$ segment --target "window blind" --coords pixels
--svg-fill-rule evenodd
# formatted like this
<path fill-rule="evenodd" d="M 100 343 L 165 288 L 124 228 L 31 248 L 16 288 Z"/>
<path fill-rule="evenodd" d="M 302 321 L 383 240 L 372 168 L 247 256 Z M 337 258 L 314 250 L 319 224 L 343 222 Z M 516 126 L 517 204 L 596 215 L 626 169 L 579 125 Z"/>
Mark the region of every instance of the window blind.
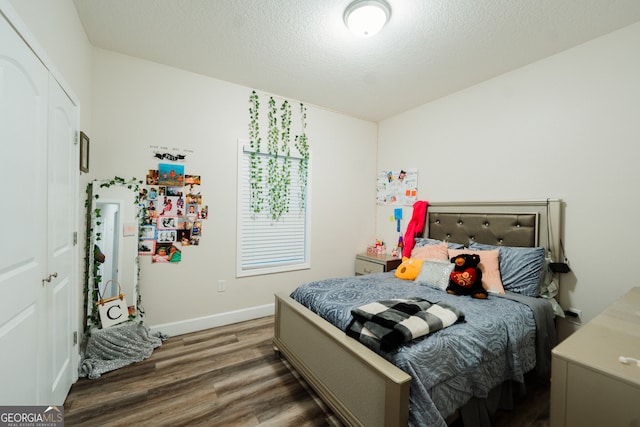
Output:
<path fill-rule="evenodd" d="M 248 143 L 239 143 L 238 186 L 238 257 L 237 276 L 245 276 L 297 270 L 309 268 L 308 197 L 306 192 L 304 204 L 302 201 L 299 172 L 300 158 L 289 157 L 290 163 L 289 205 L 288 212 L 284 212 L 277 221 L 272 218 L 268 200 L 267 173 L 269 158 L 275 158 L 279 171 L 286 159 L 283 155 L 275 157 L 265 153 L 259 153 L 262 172 L 261 191 L 264 202 L 259 213 L 252 212 L 251 203 L 251 154 Z"/>

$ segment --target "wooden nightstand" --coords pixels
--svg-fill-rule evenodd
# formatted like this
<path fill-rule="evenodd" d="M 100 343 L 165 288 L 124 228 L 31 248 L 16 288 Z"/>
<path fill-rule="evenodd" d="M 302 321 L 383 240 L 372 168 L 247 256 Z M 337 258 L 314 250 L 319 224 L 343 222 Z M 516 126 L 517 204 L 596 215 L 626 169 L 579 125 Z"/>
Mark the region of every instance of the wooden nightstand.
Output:
<path fill-rule="evenodd" d="M 384 254 L 377 255 L 364 253 L 362 254 L 357 254 L 355 261 L 355 275 L 364 275 L 373 273 L 386 272 L 397 268 L 401 264 L 402 260 L 399 258 Z"/>

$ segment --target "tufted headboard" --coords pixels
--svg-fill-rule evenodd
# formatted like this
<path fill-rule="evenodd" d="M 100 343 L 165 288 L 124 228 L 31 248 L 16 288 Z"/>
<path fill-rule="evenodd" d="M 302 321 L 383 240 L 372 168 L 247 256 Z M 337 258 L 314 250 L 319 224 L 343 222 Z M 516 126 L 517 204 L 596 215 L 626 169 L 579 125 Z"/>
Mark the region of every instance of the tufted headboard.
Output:
<path fill-rule="evenodd" d="M 497 245 L 526 247 L 543 246 L 554 261 L 559 261 L 561 257 L 559 251 L 562 232 L 562 201 L 557 199 L 504 202 L 455 202 L 429 203 L 423 235 L 430 238 L 466 244 L 473 242 Z"/>

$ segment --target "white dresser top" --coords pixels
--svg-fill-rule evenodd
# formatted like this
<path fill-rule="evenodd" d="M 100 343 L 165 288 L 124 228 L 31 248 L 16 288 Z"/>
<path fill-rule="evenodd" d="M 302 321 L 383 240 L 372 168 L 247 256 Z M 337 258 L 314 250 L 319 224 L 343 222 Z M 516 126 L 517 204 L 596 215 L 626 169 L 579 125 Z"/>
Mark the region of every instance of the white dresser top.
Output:
<path fill-rule="evenodd" d="M 640 360 L 640 287 L 634 287 L 600 314 L 561 343 L 552 350 L 554 356 L 570 361 L 581 366 L 613 376 L 634 386 L 640 387 L 640 368 L 635 363 L 624 364 L 619 361 L 620 356 L 631 357 Z"/>

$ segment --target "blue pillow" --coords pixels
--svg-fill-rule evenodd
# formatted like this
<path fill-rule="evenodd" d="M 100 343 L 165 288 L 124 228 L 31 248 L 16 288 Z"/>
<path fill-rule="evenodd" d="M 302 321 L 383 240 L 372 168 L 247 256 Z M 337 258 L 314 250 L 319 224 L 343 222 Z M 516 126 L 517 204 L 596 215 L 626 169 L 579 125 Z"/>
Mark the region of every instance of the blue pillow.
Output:
<path fill-rule="evenodd" d="M 492 250 L 499 249 L 499 258 L 500 274 L 505 291 L 509 291 L 527 296 L 536 297 L 539 295 L 539 287 L 543 271 L 545 251 L 544 247 L 521 247 L 497 246 L 472 242 L 469 247 L 476 250 Z"/>
<path fill-rule="evenodd" d="M 427 238 L 416 238 L 414 243 L 414 247 L 420 247 L 430 245 L 437 245 L 444 242 L 443 241 L 435 239 Z M 445 242 L 443 243 L 447 243 L 449 249 L 464 249 L 464 245 L 462 244 L 451 242 Z"/>

